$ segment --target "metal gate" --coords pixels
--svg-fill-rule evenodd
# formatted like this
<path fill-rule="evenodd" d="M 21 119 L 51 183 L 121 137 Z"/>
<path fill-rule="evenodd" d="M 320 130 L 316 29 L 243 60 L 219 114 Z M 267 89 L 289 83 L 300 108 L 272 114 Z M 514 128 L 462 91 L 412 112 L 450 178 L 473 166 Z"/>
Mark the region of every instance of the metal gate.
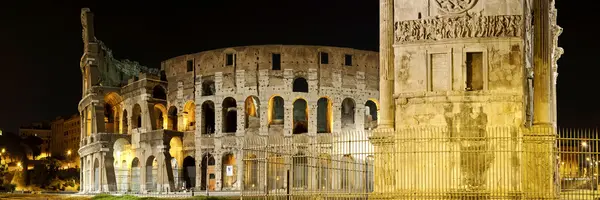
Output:
<path fill-rule="evenodd" d="M 398 130 L 394 133 L 390 133 L 392 148 L 385 149 L 373 144 L 377 142 L 369 131 L 362 131 L 327 134 L 280 136 L 261 136 L 247 137 L 243 150 L 243 165 L 244 172 L 241 195 L 243 199 L 432 199 L 527 199 L 529 194 L 524 191 L 525 185 L 519 181 L 525 176 L 524 171 L 525 166 L 520 162 L 529 152 L 523 148 L 525 131 L 519 128 L 493 127 L 454 131 L 446 127 L 434 128 L 427 127 Z M 555 146 L 544 152 L 536 152 L 532 155 L 556 157 L 549 163 L 555 179 L 556 194 L 535 194 L 544 199 L 593 199 L 600 198 L 598 190 L 599 167 L 600 161 L 598 132 L 594 130 L 565 129 L 558 132 L 554 140 Z M 547 139 L 532 139 L 528 137 L 527 142 L 548 142 Z M 381 170 L 381 177 L 376 177 L 375 170 Z"/>

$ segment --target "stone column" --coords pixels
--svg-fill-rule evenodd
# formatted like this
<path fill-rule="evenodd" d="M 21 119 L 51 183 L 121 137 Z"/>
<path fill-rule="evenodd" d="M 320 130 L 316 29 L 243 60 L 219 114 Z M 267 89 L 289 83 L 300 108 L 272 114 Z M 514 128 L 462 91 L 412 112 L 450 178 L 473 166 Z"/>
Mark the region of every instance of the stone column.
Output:
<path fill-rule="evenodd" d="M 361 131 L 365 130 L 365 109 L 366 105 L 361 102 L 366 102 L 364 101 L 358 101 L 358 103 L 356 103 L 356 106 L 354 116 L 355 116 L 354 119 L 355 123 L 356 131 Z"/>
<path fill-rule="evenodd" d="M 308 133 L 311 137 L 312 136 L 316 135 L 317 131 L 317 101 L 316 101 L 313 99 L 309 99 L 307 102 L 307 106 L 309 111 L 308 116 Z"/>
<path fill-rule="evenodd" d="M 551 46 L 549 15 L 550 8 L 549 7 L 550 2 L 547 0 L 534 0 L 533 11 L 534 9 L 534 80 L 534 125 L 542 125 L 551 123 L 551 106 L 550 108 L 552 82 L 551 63 L 550 65 L 552 51 Z"/>
<path fill-rule="evenodd" d="M 79 192 L 84 192 L 85 190 L 85 184 L 84 184 L 86 180 L 85 178 L 84 171 L 85 167 L 84 162 L 84 160 L 82 156 L 80 159 L 80 178 L 81 176 L 80 181 L 80 187 Z"/>
<path fill-rule="evenodd" d="M 289 99 L 284 101 L 284 136 L 291 136 L 293 133 L 293 99 Z"/>
<path fill-rule="evenodd" d="M 103 192 L 108 190 L 105 190 L 106 183 L 105 180 L 106 175 L 105 174 L 106 167 L 104 161 L 105 161 L 104 157 L 105 152 L 101 152 L 97 154 L 96 154 L 99 158 L 100 156 L 99 163 L 99 191 Z"/>
<path fill-rule="evenodd" d="M 245 102 L 245 98 L 244 98 L 240 100 L 237 100 L 236 104 L 237 114 L 237 123 L 236 136 L 243 136 L 245 132 L 246 128 L 246 117 Z"/>
<path fill-rule="evenodd" d="M 523 189 L 527 199 L 542 199 L 559 198 L 555 186 L 560 183 L 557 183 L 554 177 L 556 168 L 556 155 L 554 150 L 556 139 L 556 134 L 555 125 L 552 120 L 552 88 L 553 75 L 551 68 L 551 56 L 553 52 L 551 43 L 550 24 L 549 20 L 550 16 L 550 0 L 533 0 L 534 26 L 534 96 L 533 101 L 534 107 L 533 122 L 534 126 L 527 130 L 524 130 L 523 137 L 523 170 Z"/>
<path fill-rule="evenodd" d="M 395 121 L 395 109 L 393 96 L 394 90 L 394 54 L 393 50 L 394 36 L 394 0 L 380 0 L 380 78 L 380 106 L 381 104 L 379 123 L 378 128 L 385 129 L 393 129 Z"/>
<path fill-rule="evenodd" d="M 222 158 L 223 154 L 221 153 L 215 153 L 214 157 L 215 159 L 214 171 L 215 175 L 216 182 L 215 185 L 215 191 L 221 191 L 222 187 L 223 180 L 222 179 Z M 208 185 L 207 186 L 208 188 Z"/>
<path fill-rule="evenodd" d="M 237 175 L 236 173 L 237 178 L 236 182 L 233 187 L 234 187 L 234 190 L 240 190 L 243 188 L 244 178 L 244 170 L 245 164 L 243 160 L 244 156 L 242 150 L 235 150 L 238 151 L 234 153 L 237 167 Z"/>
<path fill-rule="evenodd" d="M 268 113 L 269 99 L 262 99 L 259 108 L 260 118 L 260 122 L 259 135 L 268 135 Z"/>
<path fill-rule="evenodd" d="M 220 136 L 221 135 L 223 131 L 222 129 L 223 125 L 222 126 L 223 122 L 222 102 L 214 102 L 215 110 L 214 109 L 215 113 L 215 134 L 216 136 Z M 218 99 L 223 99 L 221 98 L 215 98 Z"/>

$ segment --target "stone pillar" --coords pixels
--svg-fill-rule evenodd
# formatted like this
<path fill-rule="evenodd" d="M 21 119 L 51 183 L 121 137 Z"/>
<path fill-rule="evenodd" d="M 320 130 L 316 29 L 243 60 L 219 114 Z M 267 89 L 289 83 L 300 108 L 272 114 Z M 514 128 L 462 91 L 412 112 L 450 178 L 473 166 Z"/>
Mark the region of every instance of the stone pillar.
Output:
<path fill-rule="evenodd" d="M 101 152 L 96 154 L 99 158 L 99 191 L 102 192 L 106 191 L 105 188 L 106 184 L 105 180 L 106 174 L 105 172 L 106 168 L 104 161 L 105 161 L 104 156 L 105 152 Z"/>
<path fill-rule="evenodd" d="M 354 131 L 361 131 L 365 130 L 365 107 L 366 107 L 365 105 L 361 99 L 357 99 L 360 101 L 357 101 L 354 116 L 354 118 L 356 130 Z"/>
<path fill-rule="evenodd" d="M 393 129 L 395 125 L 395 110 L 393 94 L 394 92 L 394 54 L 393 50 L 394 36 L 394 0 L 380 0 L 380 75 L 380 106 L 381 104 L 379 123 L 378 128 L 385 129 Z"/>
<path fill-rule="evenodd" d="M 196 191 L 200 191 L 201 190 L 202 180 L 202 174 L 203 176 L 202 170 L 203 154 L 201 148 L 200 148 L 199 140 L 195 140 L 197 141 L 195 160 L 196 160 L 195 170 L 196 174 L 196 185 L 195 189 Z"/>
<path fill-rule="evenodd" d="M 244 156 L 243 151 L 238 149 L 237 152 L 234 153 L 237 167 L 237 180 L 234 186 L 234 190 L 240 190 L 243 188 L 244 178 L 244 166 L 245 164 L 243 160 Z"/>
<path fill-rule="evenodd" d="M 222 181 L 223 183 L 222 176 L 222 158 L 223 154 L 221 153 L 215 153 L 214 157 L 215 159 L 215 163 L 214 170 L 216 182 L 215 185 L 215 191 L 221 191 L 222 187 Z M 207 186 L 208 188 L 208 185 Z"/>
<path fill-rule="evenodd" d="M 291 136 L 293 132 L 293 99 L 287 99 L 289 100 L 284 100 L 284 131 L 283 135 L 286 136 Z"/>
<path fill-rule="evenodd" d="M 269 99 L 262 99 L 259 108 L 260 118 L 260 122 L 259 135 L 268 135 L 268 113 Z"/>
<path fill-rule="evenodd" d="M 333 102 L 332 109 L 332 114 L 333 122 L 332 133 L 341 133 L 342 129 L 341 122 L 341 111 L 342 105 L 341 107 L 342 101 L 342 99 L 338 97 L 335 97 Z"/>
<path fill-rule="evenodd" d="M 80 159 L 80 167 L 81 165 L 80 170 L 80 187 L 79 191 L 80 193 L 85 191 L 85 184 L 84 184 L 86 180 L 85 178 L 84 171 L 85 167 L 84 162 L 84 160 L 82 156 Z"/>
<path fill-rule="evenodd" d="M 549 14 L 550 9 L 549 6 L 550 2 L 547 0 L 534 0 L 533 11 L 534 9 L 534 88 L 534 125 L 547 124 L 551 123 L 551 109 L 550 105 L 551 99 L 552 77 L 550 60 L 551 60 L 552 49 L 551 48 Z"/>
<path fill-rule="evenodd" d="M 309 111 L 308 116 L 308 133 L 311 137 L 312 136 L 316 135 L 317 131 L 317 101 L 316 101 L 313 99 L 309 99 L 307 102 L 307 106 Z"/>
<path fill-rule="evenodd" d="M 523 170 L 523 188 L 527 199 L 543 199 L 558 198 L 558 194 L 555 185 L 560 184 L 555 181 L 556 159 L 555 149 L 556 137 L 556 130 L 552 115 L 552 90 L 553 74 L 551 70 L 551 57 L 553 52 L 551 40 L 550 25 L 550 0 L 533 0 L 534 25 L 534 95 L 533 102 L 534 106 L 533 123 L 534 126 L 527 130 L 524 130 L 523 137 Z"/>
<path fill-rule="evenodd" d="M 105 127 L 104 116 L 105 118 L 104 111 L 104 104 L 98 103 L 94 103 L 96 104 L 92 104 L 94 109 L 93 112 L 93 116 L 95 116 L 95 118 L 93 117 L 92 119 L 94 123 L 92 131 L 92 133 L 98 133 L 105 132 Z"/>
<path fill-rule="evenodd" d="M 140 179 L 139 188 L 140 193 L 145 193 L 147 180 L 146 181 L 147 165 L 146 167 L 147 156 L 144 155 L 139 161 L 140 170 L 139 181 Z"/>
<path fill-rule="evenodd" d="M 222 119 L 223 121 L 222 105 L 222 101 L 220 102 L 214 102 L 215 110 L 215 134 L 216 136 L 220 136 L 223 131 L 222 130 L 223 125 Z M 223 99 L 221 98 L 215 98 L 218 99 Z"/>
<path fill-rule="evenodd" d="M 236 136 L 243 136 L 243 135 L 245 131 L 246 124 L 245 120 L 246 116 L 245 103 L 245 98 L 244 98 L 240 100 L 237 100 L 236 104 L 237 114 L 237 123 Z"/>

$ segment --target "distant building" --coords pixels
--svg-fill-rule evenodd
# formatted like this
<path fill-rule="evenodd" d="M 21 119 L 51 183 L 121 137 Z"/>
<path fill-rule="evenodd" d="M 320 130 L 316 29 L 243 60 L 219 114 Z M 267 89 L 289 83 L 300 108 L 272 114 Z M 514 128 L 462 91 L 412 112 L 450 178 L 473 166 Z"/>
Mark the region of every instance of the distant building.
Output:
<path fill-rule="evenodd" d="M 19 136 L 23 137 L 34 136 L 41 138 L 43 142 L 40 149 L 41 149 L 41 154 L 36 158 L 31 157 L 33 155 L 29 155 L 32 159 L 37 159 L 50 156 L 50 146 L 52 138 L 52 134 L 50 124 L 49 122 L 36 122 L 38 123 L 33 123 L 29 125 L 20 127 L 19 130 Z"/>
<path fill-rule="evenodd" d="M 79 157 L 77 151 L 79 149 L 80 125 L 80 118 L 78 114 L 76 114 L 69 117 L 57 117 L 51 124 L 51 133 L 52 137 L 51 146 L 51 154 L 55 156 L 62 156 L 66 158 L 72 166 L 79 166 L 79 162 L 72 162 L 74 161 L 78 161 Z"/>

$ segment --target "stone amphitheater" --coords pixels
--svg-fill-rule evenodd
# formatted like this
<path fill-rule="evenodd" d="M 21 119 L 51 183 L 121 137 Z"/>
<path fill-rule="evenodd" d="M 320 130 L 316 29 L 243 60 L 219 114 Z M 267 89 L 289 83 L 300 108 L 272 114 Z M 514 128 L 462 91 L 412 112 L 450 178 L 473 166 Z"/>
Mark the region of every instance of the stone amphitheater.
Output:
<path fill-rule="evenodd" d="M 160 71 L 147 68 L 134 61 L 113 59 L 111 50 L 94 36 L 93 15 L 89 9 L 83 9 L 81 17 L 83 28 L 84 52 L 81 62 L 83 94 L 79 107 L 82 119 L 81 164 L 81 191 L 86 193 L 103 192 L 158 192 L 188 189 L 216 191 L 237 191 L 258 185 L 257 170 L 244 165 L 243 157 L 253 156 L 244 152 L 242 147 L 253 138 L 277 138 L 272 141 L 297 141 L 308 145 L 318 139 L 346 131 L 360 130 L 365 133 L 377 127 L 379 87 L 379 56 L 377 52 L 335 47 L 275 45 L 249 46 L 226 48 L 179 56 L 162 62 Z M 294 182 L 316 183 L 313 177 L 293 175 Z M 277 177 L 275 181 L 285 186 L 288 177 Z M 301 148 L 290 149 L 295 154 L 302 154 Z M 279 166 L 284 170 L 291 166 Z"/>

